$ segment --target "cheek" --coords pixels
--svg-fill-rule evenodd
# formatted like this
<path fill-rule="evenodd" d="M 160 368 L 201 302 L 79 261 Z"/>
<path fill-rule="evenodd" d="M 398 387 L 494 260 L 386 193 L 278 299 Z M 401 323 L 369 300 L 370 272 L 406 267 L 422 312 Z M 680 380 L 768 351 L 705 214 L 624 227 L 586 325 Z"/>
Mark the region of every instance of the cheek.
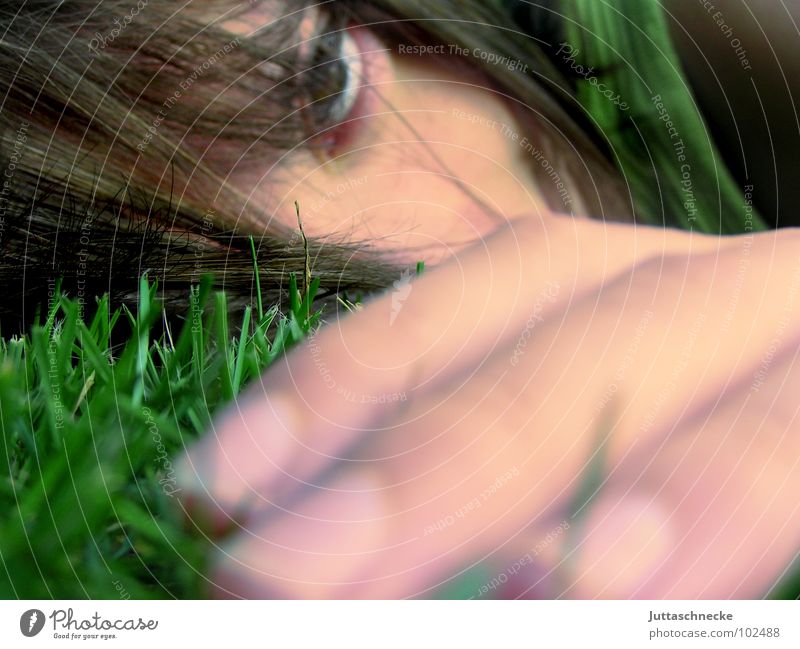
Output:
<path fill-rule="evenodd" d="M 396 258 L 412 263 L 423 259 L 427 263 L 437 263 L 472 242 L 486 235 L 497 227 L 499 220 L 483 209 L 447 177 L 420 169 L 406 169 L 401 170 L 338 176 L 327 174 L 313 174 L 293 192 L 285 192 L 275 213 L 285 225 L 295 228 L 293 200 L 299 201 L 305 231 L 311 237 L 358 243 L 367 242 L 384 251 L 403 251 Z"/>
<path fill-rule="evenodd" d="M 530 181 L 494 157 L 479 150 L 478 145 L 469 147 L 429 142 L 425 144 L 377 145 L 367 161 L 357 161 L 357 153 L 341 164 L 315 167 L 302 178 L 272 184 L 273 212 L 279 221 L 293 229 L 297 227 L 293 204 L 296 199 L 300 205 L 304 228 L 309 236 L 356 243 L 370 242 L 381 250 L 404 250 L 405 254 L 399 256 L 403 261 L 437 263 L 469 244 L 489 234 L 506 220 L 522 213 L 539 212 L 539 203 Z M 485 209 L 476 198 L 491 208 Z"/>
<path fill-rule="evenodd" d="M 369 242 L 383 251 L 403 249 L 402 261 L 436 263 L 493 231 L 506 220 L 522 213 L 536 213 L 544 203 L 536 189 L 529 164 L 517 140 L 522 137 L 505 105 L 494 94 L 479 85 L 469 85 L 451 80 L 421 81 L 413 69 L 398 72 L 415 80 L 393 84 L 382 92 L 392 111 L 370 118 L 356 147 L 333 160 L 321 160 L 307 153 L 280 177 L 270 178 L 270 204 L 277 220 L 296 230 L 293 202 L 299 200 L 304 227 L 309 236 L 356 243 Z M 480 200 L 491 209 L 482 208 Z"/>
<path fill-rule="evenodd" d="M 466 71 L 450 72 L 407 63 L 406 67 L 396 66 L 399 76 L 407 77 L 406 82 L 392 87 L 390 100 L 420 139 L 433 143 L 442 142 L 474 152 L 502 167 L 507 167 L 513 172 L 520 159 L 520 143 L 525 136 L 535 140 L 535 135 L 521 130 L 501 95 L 490 88 L 477 74 Z M 452 152 L 447 158 L 465 168 L 464 153 Z M 430 81 L 425 76 L 433 77 Z"/>

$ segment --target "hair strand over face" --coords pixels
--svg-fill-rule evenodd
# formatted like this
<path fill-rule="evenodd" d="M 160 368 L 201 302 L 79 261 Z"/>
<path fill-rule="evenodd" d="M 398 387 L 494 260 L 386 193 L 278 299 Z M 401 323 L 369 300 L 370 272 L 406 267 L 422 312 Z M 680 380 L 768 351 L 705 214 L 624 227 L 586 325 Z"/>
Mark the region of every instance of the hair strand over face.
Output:
<path fill-rule="evenodd" d="M 0 55 L 2 151 L 7 161 L 2 197 L 0 281 L 7 295 L 0 312 L 5 332 L 28 325 L 35 306 L 45 301 L 49 279 L 64 277 L 65 292 L 93 295 L 109 291 L 118 303 L 135 302 L 139 274 L 145 271 L 158 278 L 169 310 L 184 310 L 190 285 L 204 272 L 214 272 L 217 284 L 238 298 L 228 301 L 233 309 L 252 299 L 253 286 L 248 234 L 256 237 L 262 288 L 268 299 L 279 302 L 290 272 L 302 273 L 305 259 L 301 240 L 279 226 L 226 177 L 234 167 L 264 170 L 306 139 L 308 126 L 296 106 L 309 80 L 297 55 L 298 27 L 306 2 L 235 3 L 226 1 L 189 3 L 181 7 L 165 0 L 115 1 L 73 0 L 57 3 L 36 0 L 15 2 L 3 12 Z M 352 21 L 370 25 L 389 42 L 449 42 L 527 60 L 531 74 L 470 60 L 470 65 L 483 66 L 487 81 L 509 97 L 519 118 L 550 126 L 539 133 L 577 183 L 587 170 L 618 183 L 595 141 L 577 122 L 568 86 L 543 51 L 488 2 L 381 1 L 377 2 L 322 2 L 319 9 L 337 17 L 332 26 Z M 368 243 L 329 239 L 309 242 L 314 272 L 329 297 L 341 290 L 372 292 L 390 285 L 401 270 L 374 251 Z M 232 34 L 219 24 L 259 4 L 277 17 L 250 39 Z"/>

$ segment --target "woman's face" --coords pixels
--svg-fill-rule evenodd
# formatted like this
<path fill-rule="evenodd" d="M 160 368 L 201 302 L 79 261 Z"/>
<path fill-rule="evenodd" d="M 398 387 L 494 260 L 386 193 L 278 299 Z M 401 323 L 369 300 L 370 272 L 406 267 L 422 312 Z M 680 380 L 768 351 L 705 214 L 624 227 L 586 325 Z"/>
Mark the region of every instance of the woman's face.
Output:
<path fill-rule="evenodd" d="M 501 96 L 488 87 L 479 75 L 453 63 L 458 57 L 411 54 L 387 48 L 368 28 L 350 28 L 342 40 L 342 56 L 346 59 L 350 81 L 335 101 L 338 113 L 346 115 L 339 127 L 315 137 L 319 149 L 302 146 L 290 152 L 273 168 L 260 170 L 259 176 L 240 171 L 232 180 L 277 222 L 297 230 L 294 201 L 298 201 L 306 235 L 338 242 L 369 242 L 382 250 L 401 249 L 398 261 L 435 263 L 496 228 L 499 223 L 522 213 L 537 213 L 545 204 L 532 172 L 534 135 L 521 131 Z M 301 38 L 311 39 L 302 46 L 311 52 L 315 46 L 316 21 L 312 15 L 301 25 Z M 233 32 L 256 27 L 249 21 L 230 25 Z M 494 216 L 475 201 L 476 197 L 496 212 Z"/>

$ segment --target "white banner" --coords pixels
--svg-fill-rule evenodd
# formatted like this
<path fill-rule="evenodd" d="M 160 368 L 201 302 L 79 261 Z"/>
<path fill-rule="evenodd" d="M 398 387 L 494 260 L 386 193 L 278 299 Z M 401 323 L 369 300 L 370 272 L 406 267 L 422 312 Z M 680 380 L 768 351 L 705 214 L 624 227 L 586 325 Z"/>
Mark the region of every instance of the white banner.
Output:
<path fill-rule="evenodd" d="M 0 647 L 90 646 L 135 647 L 187 647 L 187 641 L 206 647 L 242 648 L 249 647 L 335 647 L 381 649 L 419 647 L 475 648 L 534 647 L 546 642 L 558 646 L 611 647 L 779 647 L 800 647 L 800 601 L 317 601 L 124 601 L 0 601 Z"/>

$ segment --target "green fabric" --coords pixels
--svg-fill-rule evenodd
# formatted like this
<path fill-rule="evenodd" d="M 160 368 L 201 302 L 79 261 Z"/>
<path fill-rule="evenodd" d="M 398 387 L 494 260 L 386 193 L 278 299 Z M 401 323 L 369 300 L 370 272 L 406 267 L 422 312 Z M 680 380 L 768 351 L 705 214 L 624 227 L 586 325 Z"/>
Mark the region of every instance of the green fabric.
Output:
<path fill-rule="evenodd" d="M 578 74 L 577 98 L 611 144 L 616 161 L 631 189 L 638 219 L 645 222 L 669 225 L 711 233 L 735 233 L 766 228 L 756 211 L 746 210 L 743 196 L 718 154 L 681 69 L 669 35 L 664 13 L 658 0 L 563 0 L 559 8 L 563 14 L 566 41 L 572 49 L 572 67 Z M 598 89 L 598 84 L 610 96 L 619 95 L 618 106 Z M 673 131 L 669 130 L 667 118 L 672 121 Z"/>

